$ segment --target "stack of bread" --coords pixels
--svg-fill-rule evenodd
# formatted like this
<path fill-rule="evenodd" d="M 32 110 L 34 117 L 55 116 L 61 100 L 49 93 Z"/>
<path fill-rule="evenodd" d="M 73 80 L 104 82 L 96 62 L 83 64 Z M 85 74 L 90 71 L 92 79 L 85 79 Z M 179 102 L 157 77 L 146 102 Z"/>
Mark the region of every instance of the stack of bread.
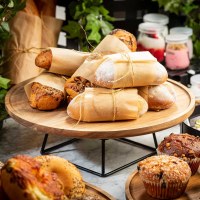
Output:
<path fill-rule="evenodd" d="M 136 52 L 137 45 L 135 37 L 130 33 L 124 30 L 116 29 L 104 38 L 91 54 L 68 49 L 50 48 L 42 52 L 36 57 L 35 62 L 37 66 L 46 69 L 46 73 L 35 79 L 25 86 L 25 88 L 31 107 L 41 110 L 51 110 L 57 108 L 65 98 L 67 102 L 67 112 L 70 117 L 79 121 L 85 121 L 89 122 L 102 121 L 130 120 L 139 118 L 149 110 L 157 111 L 171 107 L 175 101 L 175 93 L 172 85 L 167 81 L 168 75 L 166 69 L 148 52 Z M 63 93 L 59 95 L 55 95 L 56 92 L 52 88 L 57 89 Z M 55 87 L 60 81 L 60 88 Z M 63 75 L 68 76 L 64 82 Z M 44 82 L 42 76 L 46 76 Z M 62 79 L 62 81 L 55 80 L 59 78 Z M 38 102 L 49 102 L 47 103 L 40 103 Z M 50 103 L 53 99 L 54 103 Z M 46 78 L 51 75 L 51 78 Z"/>
<path fill-rule="evenodd" d="M 5 200 L 7 199 L 12 200 L 16 200 L 16 196 L 20 200 L 39 200 L 37 199 L 45 200 L 61 200 L 84 199 L 83 197 L 85 194 L 85 184 L 79 171 L 75 166 L 66 160 L 60 157 L 47 155 L 48 156 L 40 156 L 33 158 L 29 156 L 25 155 L 18 155 L 11 158 L 5 163 L 0 171 L 0 197 Z"/>

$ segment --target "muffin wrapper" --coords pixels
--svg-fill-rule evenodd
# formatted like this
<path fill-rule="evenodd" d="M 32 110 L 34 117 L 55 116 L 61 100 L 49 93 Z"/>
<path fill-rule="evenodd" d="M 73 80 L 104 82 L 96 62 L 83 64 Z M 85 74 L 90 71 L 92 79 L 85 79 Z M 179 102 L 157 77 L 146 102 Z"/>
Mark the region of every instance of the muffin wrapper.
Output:
<path fill-rule="evenodd" d="M 194 158 L 186 161 L 190 167 L 192 174 L 193 175 L 196 173 L 200 165 L 200 158 Z M 167 155 L 167 154 L 160 152 L 158 149 L 156 150 L 158 155 Z M 177 157 L 181 159 L 183 158 L 179 157 Z"/>
<path fill-rule="evenodd" d="M 153 197 L 153 198 L 164 199 L 172 199 L 180 197 L 184 192 L 187 186 L 189 180 L 189 178 L 187 182 L 179 183 L 172 183 L 163 185 L 163 183 L 162 182 L 158 183 L 157 184 L 149 181 L 143 181 L 147 194 Z"/>

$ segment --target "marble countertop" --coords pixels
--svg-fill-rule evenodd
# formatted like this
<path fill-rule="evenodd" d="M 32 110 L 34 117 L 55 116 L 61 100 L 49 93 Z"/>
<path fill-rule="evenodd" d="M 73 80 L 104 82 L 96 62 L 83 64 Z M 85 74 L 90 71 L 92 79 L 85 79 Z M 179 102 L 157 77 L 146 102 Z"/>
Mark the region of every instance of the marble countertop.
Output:
<path fill-rule="evenodd" d="M 40 154 L 41 147 L 44 136 L 44 133 L 39 133 L 23 126 L 14 121 L 14 120 L 10 118 L 5 120 L 2 129 L 0 129 L 0 160 L 4 162 L 11 157 L 18 154 L 25 154 L 33 156 L 41 155 Z M 97 139 L 82 139 L 73 143 L 54 152 L 54 155 L 57 155 L 63 157 L 71 162 L 93 170 L 101 173 L 101 140 Z M 104 178 L 94 175 L 84 171 L 80 170 L 84 180 L 104 190 L 118 200 L 125 200 L 125 184 L 127 179 L 136 169 L 136 164 L 135 164 L 112 175 Z M 142 156 L 146 155 L 149 151 L 113 140 L 109 139 L 111 140 L 106 140 L 106 161 L 105 172 L 108 172 L 128 163 Z M 158 143 L 167 135 L 173 132 L 176 133 L 180 133 L 180 129 L 179 125 L 170 128 L 156 133 Z M 154 145 L 152 134 L 141 136 L 129 138 L 129 139 L 149 145 L 153 147 Z M 56 135 L 50 135 L 49 138 L 47 147 L 57 144 L 69 139 L 65 137 Z"/>

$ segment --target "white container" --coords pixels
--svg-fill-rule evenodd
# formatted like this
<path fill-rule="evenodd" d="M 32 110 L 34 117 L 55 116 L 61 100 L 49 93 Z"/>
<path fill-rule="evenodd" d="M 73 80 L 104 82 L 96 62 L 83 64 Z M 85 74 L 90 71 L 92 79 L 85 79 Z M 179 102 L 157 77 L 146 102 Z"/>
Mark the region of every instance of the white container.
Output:
<path fill-rule="evenodd" d="M 162 25 L 153 23 L 144 22 L 144 23 L 139 24 L 139 25 L 138 29 L 139 33 L 137 40 L 137 50 L 140 51 L 148 51 L 155 57 L 156 57 L 159 62 L 162 62 L 164 59 L 165 44 L 165 40 L 163 35 L 162 32 L 164 27 Z"/>
<path fill-rule="evenodd" d="M 194 75 L 190 78 L 191 88 L 192 91 L 195 96 L 196 99 L 200 99 L 200 74 L 195 74 L 197 75 Z"/>
<path fill-rule="evenodd" d="M 186 35 L 176 34 L 171 34 L 167 36 L 166 37 L 166 42 L 165 59 L 166 67 L 172 70 L 177 70 L 184 69 L 188 67 L 189 67 L 190 62 L 189 55 L 188 51 L 187 42 L 188 39 Z"/>
<path fill-rule="evenodd" d="M 182 34 L 187 35 L 188 39 L 187 46 L 188 44 L 189 54 L 189 58 L 191 59 L 193 56 L 193 45 L 191 37 L 193 33 L 193 30 L 191 28 L 187 27 L 175 27 L 170 29 L 170 34 Z"/>
<path fill-rule="evenodd" d="M 149 14 L 145 14 L 143 17 L 143 21 L 146 22 L 154 23 L 159 24 L 164 26 L 163 32 L 164 38 L 167 34 L 168 36 L 168 26 L 167 26 L 169 22 L 169 17 L 167 15 L 156 13 L 147 13 Z"/>

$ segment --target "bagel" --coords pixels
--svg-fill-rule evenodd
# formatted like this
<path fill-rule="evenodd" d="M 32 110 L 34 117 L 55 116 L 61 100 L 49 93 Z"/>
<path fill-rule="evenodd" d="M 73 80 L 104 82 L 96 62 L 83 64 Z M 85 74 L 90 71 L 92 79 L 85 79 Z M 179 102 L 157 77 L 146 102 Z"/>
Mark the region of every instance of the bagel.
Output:
<path fill-rule="evenodd" d="M 59 180 L 56 174 L 43 170 L 41 163 L 36 160 L 35 159 L 25 155 L 19 155 L 9 159 L 1 169 L 1 181 L 2 187 L 4 191 L 10 200 L 16 200 L 16 196 L 20 200 L 36 200 L 40 199 L 45 200 L 66 200 L 68 199 L 64 193 L 63 184 Z"/>
<path fill-rule="evenodd" d="M 46 171 L 57 174 L 58 178 L 63 184 L 64 188 L 64 192 L 66 196 L 70 199 L 82 199 L 82 197 L 85 191 L 85 184 L 79 171 L 76 167 L 76 166 L 64 159 L 56 156 L 44 155 L 45 156 L 41 156 L 35 157 L 35 160 L 41 163 L 41 168 Z"/>

